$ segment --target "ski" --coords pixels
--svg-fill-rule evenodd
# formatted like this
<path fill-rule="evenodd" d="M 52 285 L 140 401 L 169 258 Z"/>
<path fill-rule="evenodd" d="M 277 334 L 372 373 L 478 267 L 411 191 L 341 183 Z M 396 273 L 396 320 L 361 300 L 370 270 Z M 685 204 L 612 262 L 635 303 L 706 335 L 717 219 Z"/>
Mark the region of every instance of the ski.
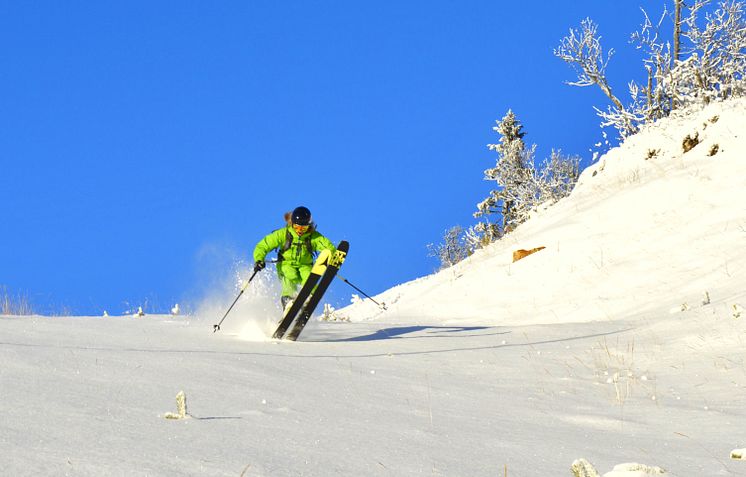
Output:
<path fill-rule="evenodd" d="M 287 339 L 293 341 L 297 339 L 334 278 L 345 259 L 349 249 L 349 243 L 346 241 L 341 241 L 336 252 L 330 259 L 327 267 L 316 288 L 311 294 L 301 311 L 294 326 L 288 334 Z"/>
<path fill-rule="evenodd" d="M 291 305 L 286 311 L 282 319 L 272 337 L 275 339 L 282 339 L 284 335 L 310 295 L 314 288 L 321 278 L 324 273 L 331 254 L 330 250 L 323 250 L 316 260 L 309 276 Z"/>

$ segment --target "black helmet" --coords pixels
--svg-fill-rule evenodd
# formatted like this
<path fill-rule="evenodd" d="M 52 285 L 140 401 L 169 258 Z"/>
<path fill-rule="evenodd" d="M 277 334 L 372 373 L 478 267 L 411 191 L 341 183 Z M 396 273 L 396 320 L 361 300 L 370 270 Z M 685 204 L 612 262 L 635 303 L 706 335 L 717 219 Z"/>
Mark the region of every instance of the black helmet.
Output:
<path fill-rule="evenodd" d="M 309 209 L 303 206 L 299 206 L 293 210 L 291 217 L 291 223 L 295 225 L 307 226 L 311 224 L 311 213 Z"/>

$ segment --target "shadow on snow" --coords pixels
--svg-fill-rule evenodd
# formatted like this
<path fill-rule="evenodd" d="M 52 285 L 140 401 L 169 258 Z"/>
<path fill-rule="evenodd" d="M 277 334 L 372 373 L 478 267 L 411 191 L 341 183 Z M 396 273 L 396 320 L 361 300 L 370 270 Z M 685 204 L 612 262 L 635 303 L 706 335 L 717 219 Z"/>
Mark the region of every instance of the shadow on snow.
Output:
<path fill-rule="evenodd" d="M 303 340 L 309 342 L 342 342 L 371 341 L 395 339 L 412 339 L 435 338 L 451 338 L 456 336 L 463 337 L 474 336 L 469 334 L 459 336 L 454 333 L 474 331 L 482 331 L 488 329 L 488 327 L 480 326 L 476 327 L 420 326 L 407 326 L 405 327 L 396 327 L 380 329 L 370 334 L 360 336 L 336 339 L 310 340 Z M 426 332 L 426 335 L 406 336 L 421 332 Z M 489 333 L 492 334 L 504 334 L 510 332 Z M 480 334 L 480 336 L 486 336 L 486 334 Z"/>

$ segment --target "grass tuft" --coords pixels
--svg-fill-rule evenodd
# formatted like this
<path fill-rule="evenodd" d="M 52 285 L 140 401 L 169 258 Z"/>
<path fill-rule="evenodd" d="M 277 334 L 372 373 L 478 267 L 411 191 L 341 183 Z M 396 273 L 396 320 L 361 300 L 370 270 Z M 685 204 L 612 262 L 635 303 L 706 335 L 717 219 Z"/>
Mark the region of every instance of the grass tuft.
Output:
<path fill-rule="evenodd" d="M 6 286 L 0 284 L 0 314 L 5 315 L 16 315 L 20 316 L 31 315 L 33 314 L 33 310 L 27 296 L 22 294 L 18 294 L 14 296 L 9 293 Z"/>

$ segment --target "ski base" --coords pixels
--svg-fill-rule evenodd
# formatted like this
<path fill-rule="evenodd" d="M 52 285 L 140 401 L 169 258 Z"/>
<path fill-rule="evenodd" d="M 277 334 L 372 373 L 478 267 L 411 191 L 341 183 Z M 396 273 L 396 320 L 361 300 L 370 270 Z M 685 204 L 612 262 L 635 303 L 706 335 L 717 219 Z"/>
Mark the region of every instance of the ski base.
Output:
<path fill-rule="evenodd" d="M 323 250 L 319 255 L 311 271 L 311 273 L 301 288 L 290 307 L 285 313 L 281 321 L 272 336 L 275 339 L 282 339 L 295 318 L 302 309 L 316 285 L 322 277 L 326 269 L 329 260 L 332 253 L 328 250 Z"/>
<path fill-rule="evenodd" d="M 349 243 L 346 241 L 342 241 L 337 248 L 337 250 L 329 259 L 325 270 L 316 288 L 312 291 L 310 296 L 304 305 L 293 327 L 286 337 L 287 340 L 296 341 L 306 325 L 340 268 L 344 262 L 349 249 Z"/>

